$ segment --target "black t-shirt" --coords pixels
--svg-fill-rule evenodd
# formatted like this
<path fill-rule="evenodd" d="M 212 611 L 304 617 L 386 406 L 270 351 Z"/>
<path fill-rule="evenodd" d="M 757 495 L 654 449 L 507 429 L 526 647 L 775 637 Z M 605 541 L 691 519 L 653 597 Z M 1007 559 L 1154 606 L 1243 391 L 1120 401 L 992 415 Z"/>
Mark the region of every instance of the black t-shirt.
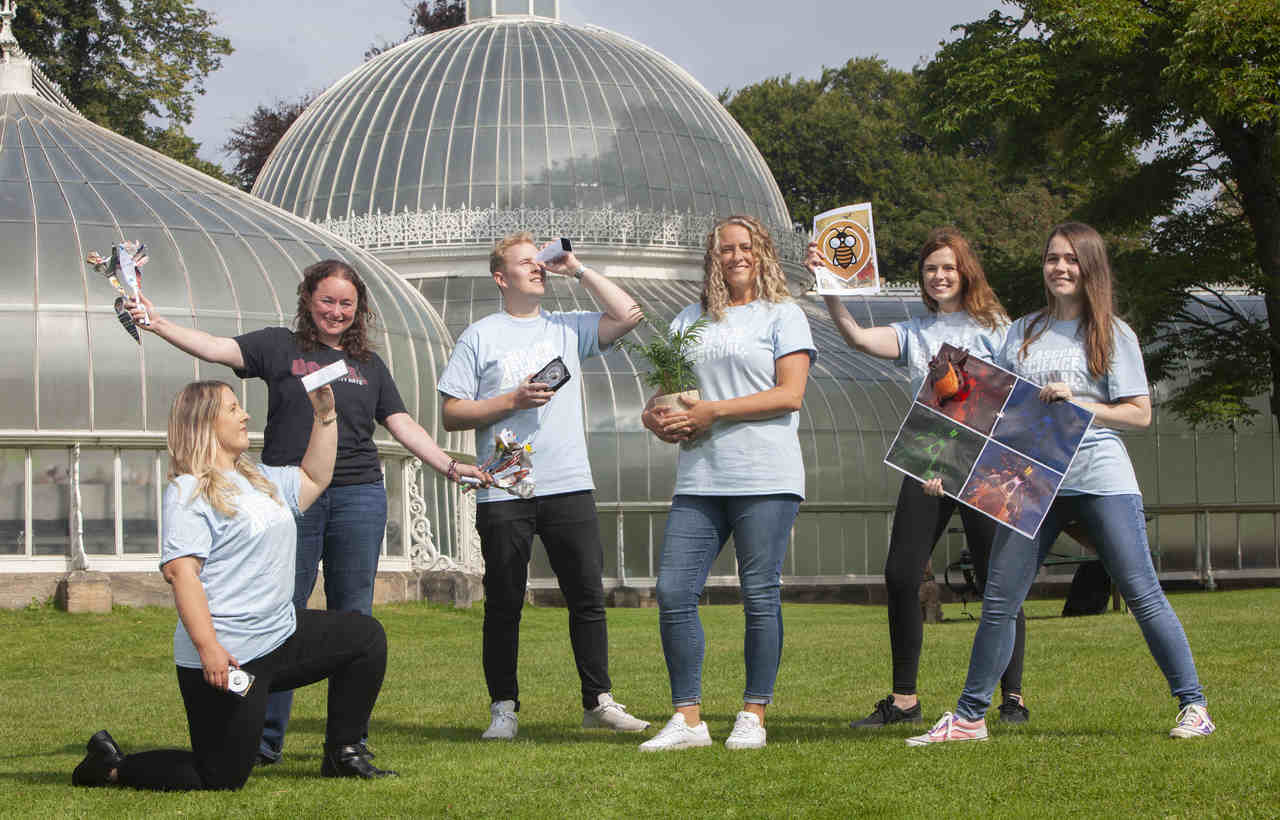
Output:
<path fill-rule="evenodd" d="M 393 414 L 407 411 L 386 365 L 375 352 L 364 362 L 348 357 L 341 351 L 326 347 L 306 353 L 299 349 L 294 333 L 284 327 L 269 327 L 236 337 L 245 366 L 235 371 L 242 378 L 261 378 L 267 383 L 269 394 L 262 463 L 273 466 L 291 466 L 300 464 L 310 438 L 314 411 L 300 380 L 302 376 L 342 359 L 347 363 L 348 375 L 332 383 L 338 414 L 339 435 L 336 462 L 332 484 L 338 486 L 377 482 L 382 478 L 376 447 L 372 440 L 375 422 L 384 423 Z"/>

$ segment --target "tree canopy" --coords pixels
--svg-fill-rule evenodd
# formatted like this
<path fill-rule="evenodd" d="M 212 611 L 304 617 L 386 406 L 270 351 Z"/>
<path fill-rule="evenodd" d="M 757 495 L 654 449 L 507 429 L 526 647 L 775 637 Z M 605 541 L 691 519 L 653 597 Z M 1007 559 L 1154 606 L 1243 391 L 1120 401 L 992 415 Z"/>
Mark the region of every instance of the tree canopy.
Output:
<path fill-rule="evenodd" d="M 204 79 L 221 65 L 221 58 L 233 52 L 229 40 L 214 33 L 214 17 L 188 0 L 23 0 L 14 21 L 15 34 L 24 49 L 88 119 L 194 167 L 222 178 L 216 165 L 197 159 L 198 146 L 184 131 L 192 120 L 196 96 L 204 92 Z"/>
<path fill-rule="evenodd" d="M 953 224 L 971 238 L 993 283 L 1006 282 L 999 292 L 1011 311 L 1036 298 L 1040 289 L 1025 287 L 1022 276 L 1039 254 L 1047 226 L 1065 216 L 1070 203 L 1079 198 L 1074 187 L 1063 188 L 1044 175 L 1023 168 L 1007 172 L 988 158 L 937 146 L 922 124 L 920 80 L 914 74 L 889 68 L 881 60 L 859 58 L 838 69 L 826 69 L 819 79 L 771 78 L 721 98 L 761 151 L 790 206 L 792 219 L 802 227 L 810 226 L 815 213 L 855 201 L 872 201 L 878 254 L 885 277 L 898 280 L 915 280 L 918 249 L 931 228 Z"/>
<path fill-rule="evenodd" d="M 959 150 L 993 157 L 1005 167 L 1053 166 L 1065 181 L 1091 183 L 1071 213 L 1115 236 L 1120 283 L 1140 333 L 1164 342 L 1148 362 L 1156 377 L 1181 371 L 1190 380 L 1171 405 L 1194 423 L 1231 425 L 1256 413 L 1247 400 L 1270 391 L 1272 412 L 1280 417 L 1280 68 L 1280 11 L 1273 0 L 1013 0 L 1014 14 L 998 12 L 958 28 L 960 34 L 923 69 L 925 126 Z M 1266 319 L 1244 315 L 1222 293 L 1222 285 L 1242 287 L 1265 296 Z"/>
<path fill-rule="evenodd" d="M 259 105 L 245 122 L 234 128 L 221 148 L 235 160 L 231 174 L 237 184 L 244 190 L 250 190 L 274 148 L 284 134 L 315 98 L 317 94 L 307 94 L 294 100 L 277 99 L 271 106 Z"/>

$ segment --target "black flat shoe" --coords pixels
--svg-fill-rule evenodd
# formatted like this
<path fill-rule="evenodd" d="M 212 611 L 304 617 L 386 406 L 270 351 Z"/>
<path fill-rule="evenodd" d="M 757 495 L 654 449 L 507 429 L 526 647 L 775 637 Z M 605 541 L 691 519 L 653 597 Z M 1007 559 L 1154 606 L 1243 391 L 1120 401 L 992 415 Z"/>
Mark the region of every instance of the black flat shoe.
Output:
<path fill-rule="evenodd" d="M 124 758 L 124 753 L 105 729 L 93 734 L 86 745 L 87 755 L 75 769 L 72 777 L 73 785 L 91 787 L 111 785 L 110 771 L 118 768 Z"/>
<path fill-rule="evenodd" d="M 326 751 L 320 773 L 325 777 L 357 777 L 372 779 L 398 775 L 395 771 L 379 769 L 370 762 L 370 754 L 363 744 L 353 744 Z"/>

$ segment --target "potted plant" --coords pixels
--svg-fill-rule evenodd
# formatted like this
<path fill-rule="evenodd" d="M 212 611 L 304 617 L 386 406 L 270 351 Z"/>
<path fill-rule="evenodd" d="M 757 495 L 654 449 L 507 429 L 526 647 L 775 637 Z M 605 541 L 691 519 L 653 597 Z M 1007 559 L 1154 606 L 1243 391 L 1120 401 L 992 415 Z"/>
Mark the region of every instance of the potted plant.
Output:
<path fill-rule="evenodd" d="M 679 332 L 673 332 L 668 324 L 645 316 L 643 321 L 653 330 L 648 340 L 642 344 L 627 340 L 620 342 L 627 351 L 644 359 L 650 368 L 641 376 L 645 384 L 658 390 L 660 394 L 654 400 L 654 405 L 683 409 L 678 400 L 682 396 L 698 400 L 700 396 L 689 353 L 709 321 L 704 315 Z"/>

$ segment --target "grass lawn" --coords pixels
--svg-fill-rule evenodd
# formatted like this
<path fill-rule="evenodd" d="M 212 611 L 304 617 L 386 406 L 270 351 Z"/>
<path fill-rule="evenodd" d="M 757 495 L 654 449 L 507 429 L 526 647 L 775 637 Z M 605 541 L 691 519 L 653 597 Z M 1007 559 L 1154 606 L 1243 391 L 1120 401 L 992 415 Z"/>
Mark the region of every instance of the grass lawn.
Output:
<path fill-rule="evenodd" d="M 416 603 L 378 609 L 391 641 L 390 667 L 370 733 L 378 764 L 400 770 L 399 779 L 376 782 L 319 779 L 325 690 L 315 686 L 298 693 L 284 763 L 258 772 L 238 793 L 164 794 L 71 788 L 70 775 L 91 732 L 106 727 L 128 752 L 189 742 L 171 659 L 173 610 L 120 608 L 108 616 L 71 616 L 48 607 L 0 614 L 0 812 L 6 816 L 358 817 L 436 815 L 479 817 L 780 816 L 880 817 L 1275 816 L 1280 809 L 1280 743 L 1272 721 L 1280 714 L 1280 691 L 1271 685 L 1280 666 L 1280 590 L 1176 594 L 1171 599 L 1188 632 L 1219 732 L 1206 740 L 1173 741 L 1166 736 L 1178 711 L 1129 614 L 1060 619 L 1061 601 L 1032 602 L 1025 679 L 1031 724 L 1005 729 L 993 717 L 989 743 L 908 749 L 902 739 L 922 729 L 855 733 L 846 723 L 865 714 L 889 689 L 888 635 L 883 607 L 786 605 L 786 644 L 766 750 L 729 752 L 723 747 L 742 692 L 742 615 L 739 607 L 704 607 L 708 649 L 704 678 L 704 709 L 715 747 L 644 756 L 635 749 L 641 738 L 584 731 L 563 609 L 526 608 L 522 633 L 522 707 L 519 740 L 495 745 L 477 740 L 489 717 L 479 657 L 482 608 L 463 611 Z M 609 610 L 615 695 L 633 712 L 660 725 L 670 715 L 669 694 L 654 610 Z M 945 624 L 926 627 L 919 688 L 928 722 L 953 706 L 962 684 L 975 625 L 950 604 Z"/>

